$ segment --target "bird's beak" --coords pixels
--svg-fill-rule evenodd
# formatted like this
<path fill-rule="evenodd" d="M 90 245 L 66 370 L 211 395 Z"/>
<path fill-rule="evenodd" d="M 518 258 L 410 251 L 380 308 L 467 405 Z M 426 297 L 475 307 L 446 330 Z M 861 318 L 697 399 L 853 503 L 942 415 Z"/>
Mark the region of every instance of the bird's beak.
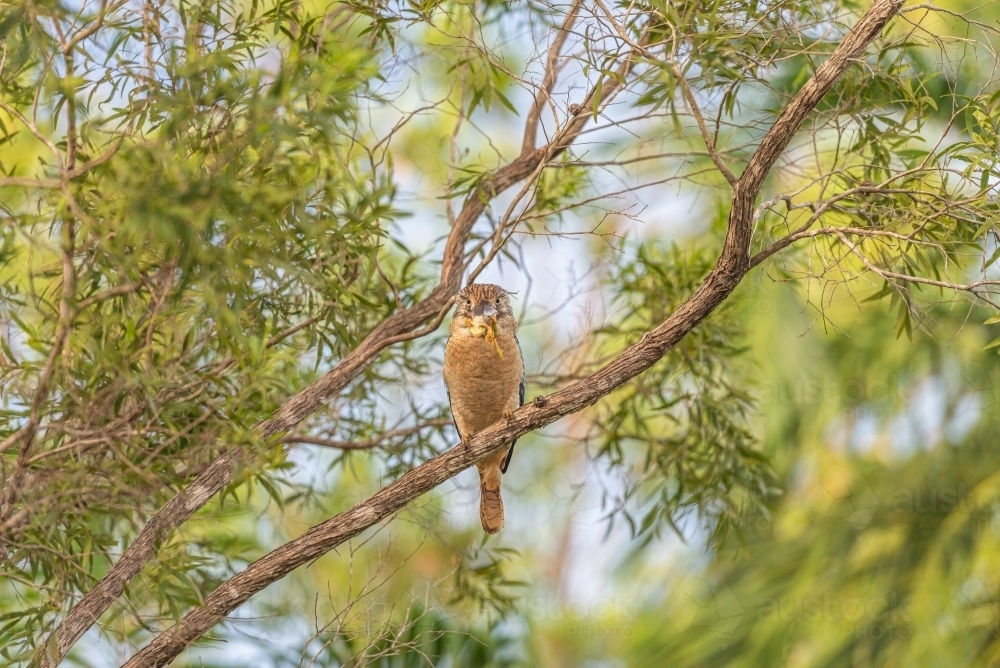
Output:
<path fill-rule="evenodd" d="M 498 312 L 494 305 L 488 302 L 480 302 L 475 305 L 472 315 L 486 318 L 491 317 L 495 318 Z"/>

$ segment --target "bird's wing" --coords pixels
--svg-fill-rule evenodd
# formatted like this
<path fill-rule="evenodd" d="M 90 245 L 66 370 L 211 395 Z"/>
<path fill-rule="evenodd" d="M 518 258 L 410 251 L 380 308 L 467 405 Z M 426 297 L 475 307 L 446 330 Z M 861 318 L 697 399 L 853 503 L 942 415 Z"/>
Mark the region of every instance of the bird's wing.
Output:
<path fill-rule="evenodd" d="M 446 395 L 447 395 L 449 406 L 449 410 L 453 418 L 453 423 L 460 438 L 460 442 L 462 440 L 462 436 L 457 424 L 457 420 L 455 419 L 455 415 L 450 392 L 450 388 L 448 386 L 446 378 L 445 379 Z"/>
<path fill-rule="evenodd" d="M 526 387 L 526 379 L 524 371 L 523 358 L 519 342 L 515 335 L 515 342 L 517 343 L 519 356 L 522 361 L 522 378 L 519 387 L 519 406 L 523 406 L 525 401 Z M 510 462 L 517 439 L 514 439 L 501 466 L 501 472 L 505 474 Z"/>
<path fill-rule="evenodd" d="M 453 423 L 460 438 L 460 442 L 462 439 L 461 434 L 454 416 L 454 411 L 451 398 L 450 391 L 446 382 L 446 392 L 449 404 L 449 409 L 452 415 L 453 419 Z"/>

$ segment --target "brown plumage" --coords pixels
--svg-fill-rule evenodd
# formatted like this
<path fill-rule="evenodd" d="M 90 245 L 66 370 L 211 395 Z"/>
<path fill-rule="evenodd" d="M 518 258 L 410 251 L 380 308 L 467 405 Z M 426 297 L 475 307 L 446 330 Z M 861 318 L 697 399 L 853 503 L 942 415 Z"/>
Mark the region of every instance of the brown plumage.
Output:
<path fill-rule="evenodd" d="M 507 415 L 524 403 L 524 375 L 522 357 L 516 336 L 517 326 L 510 303 L 509 294 L 499 286 L 487 284 L 472 284 L 459 293 L 444 358 L 444 375 L 456 427 L 463 442 L 476 433 Z M 507 470 L 514 443 L 477 464 L 481 483 L 480 515 L 483 528 L 489 534 L 496 534 L 504 525 L 503 507 L 500 489 L 501 474 Z"/>

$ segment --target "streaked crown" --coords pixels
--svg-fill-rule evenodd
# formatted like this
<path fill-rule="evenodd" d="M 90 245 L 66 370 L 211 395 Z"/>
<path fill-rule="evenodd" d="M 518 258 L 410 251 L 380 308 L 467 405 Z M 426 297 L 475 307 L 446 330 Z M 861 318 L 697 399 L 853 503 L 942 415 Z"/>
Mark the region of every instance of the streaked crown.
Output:
<path fill-rule="evenodd" d="M 498 285 L 490 284 L 471 284 L 458 293 L 459 299 L 463 298 L 471 300 L 474 304 L 478 302 L 494 302 L 499 299 L 509 296 L 509 293 Z"/>
<path fill-rule="evenodd" d="M 513 312 L 510 302 L 510 293 L 498 285 L 490 284 L 472 284 L 460 291 L 456 298 L 456 316 L 463 316 L 470 317 L 491 310 L 485 307 L 492 307 L 501 319 L 510 318 L 509 322 L 513 322 Z"/>

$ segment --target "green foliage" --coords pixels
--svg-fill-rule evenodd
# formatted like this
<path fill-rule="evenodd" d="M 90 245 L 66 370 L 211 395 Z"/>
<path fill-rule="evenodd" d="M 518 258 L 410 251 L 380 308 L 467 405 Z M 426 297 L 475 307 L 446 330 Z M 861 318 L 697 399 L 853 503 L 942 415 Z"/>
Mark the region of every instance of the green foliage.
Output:
<path fill-rule="evenodd" d="M 8 32 L 9 61 L 2 78 L 4 100 L 15 107 L 40 85 L 42 103 L 57 118 L 66 103 L 75 105 L 81 174 L 64 189 L 42 189 L 7 209 L 4 225 L 0 318 L 17 328 L 5 338 L 0 395 L 0 440 L 16 432 L 29 419 L 32 397 L 42 391 L 51 397 L 28 464 L 26 494 L 19 505 L 31 516 L 5 555 L 10 582 L 26 585 L 35 615 L 13 613 L 2 640 L 8 659 L 28 650 L 73 593 L 89 590 L 119 548 L 157 507 L 191 479 L 226 445 L 243 444 L 260 454 L 254 472 L 276 501 L 286 501 L 270 478 L 281 471 L 284 454 L 256 440 L 250 430 L 312 376 L 299 360 L 304 353 L 341 356 L 383 315 L 384 296 L 373 267 L 385 223 L 393 217 L 391 173 L 374 171 L 368 155 L 356 150 L 358 100 L 376 74 L 368 48 L 350 39 L 274 40 L 272 30 L 296 23 L 294 10 L 279 6 L 265 12 L 224 3 L 162 7 L 162 21 L 177 21 L 181 32 L 165 33 L 143 47 L 144 31 L 125 14 L 108 15 L 107 22 L 120 29 L 113 44 L 83 42 L 70 76 L 41 57 L 58 40 L 51 27 L 69 21 L 68 9 L 30 7 L 28 20 Z M 246 552 L 240 544 L 200 546 L 170 543 L 147 574 L 141 608 L 177 617 L 220 580 L 208 565 Z M 45 389 L 38 386 L 60 326 L 60 291 L 67 289 L 57 256 L 68 251 L 76 268 L 67 300 L 74 317 L 62 361 Z M 61 156 L 40 152 L 40 168 L 7 153 L 4 173 L 58 177 Z"/>
<path fill-rule="evenodd" d="M 675 577 L 666 596 L 654 598 L 638 617 L 635 636 L 623 652 L 634 667 L 658 665 L 667 658 L 681 666 L 759 666 L 794 660 L 800 666 L 992 665 L 996 652 L 997 610 L 996 454 L 993 445 L 997 423 L 995 366 L 975 345 L 982 331 L 962 331 L 962 316 L 938 310 L 938 327 L 948 333 L 958 329 L 956 344 L 944 351 L 934 339 L 917 335 L 913 344 L 894 341 L 892 317 L 875 312 L 847 327 L 852 343 L 839 336 L 805 335 L 805 342 L 791 342 L 803 319 L 791 313 L 790 295 L 771 291 L 775 323 L 763 326 L 776 340 L 758 349 L 771 397 L 762 400 L 765 407 L 785 405 L 762 418 L 770 443 L 790 465 L 780 468 L 783 497 L 770 503 L 771 521 L 754 522 L 740 557 L 725 549 L 702 571 Z M 919 431 L 929 417 L 919 412 L 921 390 L 940 387 L 938 410 L 948 430 L 937 435 Z M 874 427 L 874 444 L 855 443 L 854 427 Z M 778 393 L 777 388 L 819 387 L 819 392 Z M 811 359 L 810 365 L 778 364 L 779 360 Z M 905 446 L 907 429 L 917 429 L 916 442 Z"/>
<path fill-rule="evenodd" d="M 751 505 L 768 494 L 768 472 L 747 421 L 754 407 L 749 384 L 737 361 L 743 350 L 740 326 L 735 314 L 730 301 L 651 368 L 614 395 L 598 416 L 598 456 L 625 470 L 629 479 L 622 499 L 605 499 L 613 518 L 619 512 L 632 531 L 647 543 L 659 537 L 666 526 L 681 534 L 686 515 L 699 513 L 701 522 L 720 537 L 745 517 Z M 611 343 L 633 341 L 666 319 L 701 282 L 712 266 L 709 252 L 699 249 L 687 252 L 646 243 L 638 248 L 633 259 L 622 262 L 614 273 L 615 306 L 627 316 L 598 332 Z"/>
<path fill-rule="evenodd" d="M 511 650 L 509 641 L 495 628 L 470 630 L 436 610 L 427 610 L 416 604 L 409 609 L 403 622 L 379 628 L 374 638 L 370 633 L 327 638 L 322 632 L 314 642 L 318 645 L 322 643 L 321 650 L 313 654 L 311 661 L 326 666 L 371 666 L 381 668 L 417 668 L 430 665 L 479 666 L 486 668 L 501 668 L 520 664 Z"/>
<path fill-rule="evenodd" d="M 856 3 L 703 1 L 588 4 L 576 18 L 547 91 L 545 67 L 568 8 L 536 2 L 165 2 L 68 5 L 28 1 L 0 5 L 0 621 L 0 656 L 12 665 L 29 661 L 67 610 L 103 575 L 151 515 L 231 446 L 247 448 L 251 463 L 198 515 L 168 536 L 124 597 L 101 617 L 103 639 L 116 650 L 141 645 L 253 559 L 457 443 L 438 378 L 444 332 L 428 333 L 385 349 L 336 397 L 282 441 L 263 442 L 253 428 L 351 352 L 389 316 L 419 304 L 436 284 L 442 244 L 467 196 L 488 205 L 465 241 L 461 269 L 518 270 L 530 285 L 556 274 L 533 264 L 531 248 L 589 236 L 575 253 L 602 272 L 594 295 L 605 324 L 576 334 L 558 310 L 520 330 L 529 363 L 529 394 L 577 380 L 660 324 L 702 283 L 721 247 L 730 189 L 713 162 L 721 160 L 736 174 L 789 99 L 833 51 L 862 9 Z M 896 489 L 994 489 L 986 417 L 956 443 L 888 462 L 856 453 L 829 453 L 825 433 L 858 426 L 842 414 L 867 408 L 864 397 L 812 407 L 767 400 L 785 357 L 763 355 L 762 329 L 793 350 L 786 323 L 811 328 L 796 309 L 813 309 L 823 329 L 837 330 L 849 306 L 878 317 L 849 329 L 852 337 L 810 341 L 806 366 L 826 364 L 838 383 L 948 376 L 950 365 L 984 364 L 980 329 L 954 353 L 929 336 L 966 318 L 938 303 L 964 292 L 974 305 L 970 322 L 992 323 L 999 242 L 1000 94 L 978 61 L 995 62 L 990 9 L 953 5 L 969 22 L 948 26 L 922 8 L 905 16 L 921 29 L 890 27 L 824 99 L 769 176 L 755 217 L 750 255 L 764 251 L 762 275 L 804 287 L 793 303 L 745 285 L 653 367 L 579 416 L 556 448 L 531 435 L 518 444 L 511 507 L 524 501 L 531 533 L 488 543 L 457 515 L 450 491 L 292 576 L 270 598 L 247 607 L 316 634 L 295 649 L 261 648 L 278 665 L 539 665 L 555 654 L 583 664 L 587 654 L 684 665 L 793 663 L 919 665 L 956 655 L 973 664 L 994 652 L 996 624 L 950 635 L 938 650 L 925 638 L 969 611 L 954 602 L 964 578 L 992 576 L 995 541 L 981 525 L 993 506 L 915 512 L 884 504 Z M 613 486 L 599 488 L 606 537 L 625 524 L 630 538 L 618 567 L 627 572 L 677 534 L 712 548 L 701 594 L 724 584 L 741 601 L 867 591 L 888 605 L 861 637 L 833 638 L 816 622 L 765 625 L 747 616 L 724 628 L 694 624 L 661 635 L 664 609 L 686 618 L 701 598 L 645 600 L 637 635 L 597 648 L 550 620 L 524 622 L 526 592 L 547 590 L 560 604 L 570 523 L 551 559 L 543 553 L 558 512 L 529 506 L 538 490 L 559 490 L 578 439 Z M 630 228 L 673 182 L 698 203 L 683 235 Z M 543 165 L 503 193 L 492 192 L 498 170 L 522 153 L 524 123 L 538 100 Z M 801 476 L 822 466 L 839 467 L 848 488 L 813 521 L 801 514 L 827 502 Z M 918 639 L 873 636 L 899 607 L 924 634 Z M 861 509 L 867 493 L 880 500 L 863 524 L 841 521 Z M 743 551 L 721 539 L 738 528 Z M 584 134 L 569 136 L 575 118 L 588 121 Z M 744 306 L 784 303 L 765 315 Z M 655 205 L 649 218 L 680 218 Z M 792 233 L 797 244 L 770 254 Z M 210 649 L 189 662 L 212 663 Z"/>

